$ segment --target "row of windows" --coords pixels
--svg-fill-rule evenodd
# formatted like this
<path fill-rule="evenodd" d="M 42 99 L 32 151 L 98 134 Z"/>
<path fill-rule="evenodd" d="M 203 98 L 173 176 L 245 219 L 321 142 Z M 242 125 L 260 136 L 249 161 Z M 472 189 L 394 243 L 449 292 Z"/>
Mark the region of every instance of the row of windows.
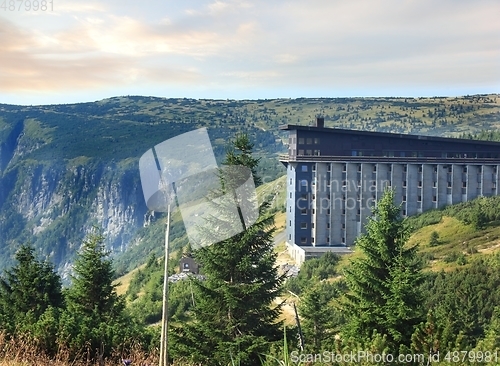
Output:
<path fill-rule="evenodd" d="M 301 172 L 308 172 L 308 165 L 301 165 Z M 450 174 L 452 171 L 452 165 L 447 166 L 443 164 L 443 168 L 447 169 Z M 422 173 L 423 169 L 422 165 L 418 165 L 417 169 L 418 173 Z M 481 174 L 483 166 L 477 166 L 477 174 Z M 407 173 L 408 169 L 408 165 L 403 165 L 403 173 Z M 497 173 L 497 166 L 492 166 L 492 173 L 495 174 Z M 463 173 L 467 173 L 468 169 L 468 166 L 463 166 L 462 169 Z M 433 165 L 433 173 L 437 173 L 438 169 L 437 165 Z M 346 172 L 347 168 L 347 164 L 343 164 L 342 171 Z M 373 165 L 372 169 L 373 173 L 377 171 L 377 165 Z M 312 171 L 316 171 L 316 164 L 313 164 L 311 168 Z M 362 167 L 360 163 L 357 167 L 357 171 L 360 172 Z M 327 166 L 327 171 L 330 172 L 331 170 L 331 166 L 329 163 Z M 388 164 L 388 171 L 392 171 L 392 166 Z M 313 150 L 316 151 L 318 150 Z"/>
<path fill-rule="evenodd" d="M 300 239 L 301 244 L 308 244 L 308 238 L 306 237 L 301 237 L 301 241 Z M 327 244 L 331 243 L 330 242 L 330 237 L 327 237 L 326 240 Z M 315 241 L 314 237 L 311 237 L 311 242 L 313 245 Z M 342 243 L 345 243 L 345 238 L 342 238 Z M 291 235 L 289 239 L 291 240 Z"/>
<path fill-rule="evenodd" d="M 351 150 L 351 156 L 371 156 L 394 157 L 412 157 L 416 158 L 431 157 L 437 157 L 436 152 L 430 151 L 427 154 L 421 151 L 382 151 L 381 155 L 372 150 Z M 471 153 L 449 152 L 447 153 L 445 152 L 441 154 L 440 158 L 498 158 L 500 157 L 498 153 L 486 153 L 488 152 L 480 153 Z"/>

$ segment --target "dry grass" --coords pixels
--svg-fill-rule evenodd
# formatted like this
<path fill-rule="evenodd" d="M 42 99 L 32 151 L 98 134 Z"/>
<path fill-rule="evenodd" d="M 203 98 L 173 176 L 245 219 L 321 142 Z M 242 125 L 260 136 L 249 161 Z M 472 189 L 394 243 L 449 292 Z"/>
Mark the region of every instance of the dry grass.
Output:
<path fill-rule="evenodd" d="M 135 275 L 137 271 L 138 271 L 146 266 L 145 263 L 137 268 L 129 272 L 115 280 L 113 283 L 116 287 L 115 289 L 117 294 L 120 295 L 124 295 L 127 291 L 129 287 L 131 281 Z"/>
<path fill-rule="evenodd" d="M 146 354 L 141 348 L 139 344 L 126 353 L 116 351 L 111 358 L 100 360 L 88 360 L 84 351 L 76 359 L 72 359 L 68 350 L 64 349 L 60 349 L 55 356 L 51 357 L 40 352 L 37 342 L 26 337 L 8 338 L 4 333 L 0 333 L 0 366 L 45 366 L 49 365 L 54 366 L 113 366 L 122 365 L 121 359 L 131 359 L 133 366 L 141 365 L 142 366 L 158 364 L 158 354 Z"/>

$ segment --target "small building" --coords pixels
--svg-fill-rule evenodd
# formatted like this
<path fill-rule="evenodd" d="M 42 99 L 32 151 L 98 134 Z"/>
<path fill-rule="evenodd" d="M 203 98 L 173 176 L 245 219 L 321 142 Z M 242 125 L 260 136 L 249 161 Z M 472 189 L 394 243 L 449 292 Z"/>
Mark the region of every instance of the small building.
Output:
<path fill-rule="evenodd" d="M 186 273 L 199 274 L 199 269 L 200 267 L 198 263 L 190 256 L 185 256 L 180 259 L 180 273 Z"/>

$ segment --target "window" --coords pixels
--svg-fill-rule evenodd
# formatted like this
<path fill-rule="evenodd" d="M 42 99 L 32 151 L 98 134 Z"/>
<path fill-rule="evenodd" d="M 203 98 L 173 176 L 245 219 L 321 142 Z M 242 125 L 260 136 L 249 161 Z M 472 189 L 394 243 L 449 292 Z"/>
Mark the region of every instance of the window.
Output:
<path fill-rule="evenodd" d="M 314 138 L 314 144 L 320 144 L 320 139 L 318 138 Z"/>
<path fill-rule="evenodd" d="M 404 208 L 402 211 L 402 215 L 405 216 L 406 216 L 406 211 Z"/>
<path fill-rule="evenodd" d="M 437 200 L 437 196 L 435 195 L 433 195 L 433 202 L 436 202 Z"/>
<path fill-rule="evenodd" d="M 331 170 L 331 164 L 328 164 L 327 167 L 327 171 L 330 172 Z"/>
<path fill-rule="evenodd" d="M 307 194 L 301 194 L 301 199 L 303 200 L 307 200 Z"/>
<path fill-rule="evenodd" d="M 330 227 L 330 223 L 327 223 L 327 229 L 331 228 Z"/>
<path fill-rule="evenodd" d="M 433 183 L 433 188 L 436 188 L 437 187 L 437 183 L 435 180 Z"/>
<path fill-rule="evenodd" d="M 302 209 L 301 212 L 302 215 L 306 215 L 307 213 L 307 209 Z"/>
<path fill-rule="evenodd" d="M 314 229 L 315 225 L 313 221 L 311 224 L 311 228 Z"/>
<path fill-rule="evenodd" d="M 422 201 L 422 196 L 420 195 L 417 196 L 417 201 L 420 202 Z"/>
<path fill-rule="evenodd" d="M 327 209 L 327 215 L 330 215 L 330 209 Z"/>
<path fill-rule="evenodd" d="M 302 228 L 300 229 L 307 229 L 307 223 L 306 222 L 302 222 L 300 227 Z"/>
<path fill-rule="evenodd" d="M 467 187 L 467 183 L 465 182 L 464 181 L 462 187 L 465 188 Z"/>
<path fill-rule="evenodd" d="M 407 181 L 405 181 L 407 180 L 403 181 L 403 187 L 406 187 L 407 185 Z"/>
<path fill-rule="evenodd" d="M 289 183 L 291 186 L 293 182 L 292 178 L 290 178 Z"/>
<path fill-rule="evenodd" d="M 289 193 L 289 198 L 292 198 L 292 192 Z"/>
<path fill-rule="evenodd" d="M 311 145 L 312 143 L 312 138 L 307 138 L 306 143 L 306 144 Z"/>
<path fill-rule="evenodd" d="M 314 163 L 312 166 L 312 171 L 316 171 L 316 166 Z"/>
<path fill-rule="evenodd" d="M 306 165 L 302 165 L 301 168 L 302 173 L 303 172 L 307 172 L 308 170 L 308 166 Z"/>
<path fill-rule="evenodd" d="M 330 243 L 330 237 L 327 237 L 327 243 Z"/>
<path fill-rule="evenodd" d="M 292 225 L 292 221 L 290 219 L 289 223 L 289 227 L 293 226 Z"/>
<path fill-rule="evenodd" d="M 419 188 L 422 187 L 422 181 L 418 181 L 418 186 Z"/>
<path fill-rule="evenodd" d="M 312 150 L 308 150 L 310 149 L 306 150 L 306 155 L 308 156 L 312 156 Z"/>
<path fill-rule="evenodd" d="M 304 144 L 304 138 L 299 138 L 298 140 L 298 144 Z"/>
<path fill-rule="evenodd" d="M 304 150 L 303 149 L 299 149 L 298 151 L 298 155 L 301 156 L 305 155 L 304 154 Z"/>
<path fill-rule="evenodd" d="M 313 237 L 311 237 L 311 243 L 314 243 L 315 242 L 315 238 Z"/>
<path fill-rule="evenodd" d="M 291 234 L 289 234 L 289 239 L 291 242 Z"/>
<path fill-rule="evenodd" d="M 307 187 L 308 183 L 307 180 L 301 180 L 301 186 L 306 187 Z"/>
<path fill-rule="evenodd" d="M 305 237 L 301 237 L 301 244 L 307 244 L 307 238 Z"/>

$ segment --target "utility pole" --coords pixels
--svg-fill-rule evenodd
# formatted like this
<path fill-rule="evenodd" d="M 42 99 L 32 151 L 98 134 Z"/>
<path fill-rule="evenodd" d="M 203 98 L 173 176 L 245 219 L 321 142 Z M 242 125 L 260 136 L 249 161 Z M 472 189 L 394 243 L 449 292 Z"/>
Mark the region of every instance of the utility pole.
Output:
<path fill-rule="evenodd" d="M 160 348 L 160 355 L 159 366 L 168 366 L 169 362 L 168 361 L 168 263 L 169 253 L 168 249 L 169 245 L 170 218 L 171 208 L 170 204 L 168 204 L 167 211 L 167 216 L 165 238 L 165 258 L 164 273 L 163 294 L 162 317 L 161 341 Z"/>

